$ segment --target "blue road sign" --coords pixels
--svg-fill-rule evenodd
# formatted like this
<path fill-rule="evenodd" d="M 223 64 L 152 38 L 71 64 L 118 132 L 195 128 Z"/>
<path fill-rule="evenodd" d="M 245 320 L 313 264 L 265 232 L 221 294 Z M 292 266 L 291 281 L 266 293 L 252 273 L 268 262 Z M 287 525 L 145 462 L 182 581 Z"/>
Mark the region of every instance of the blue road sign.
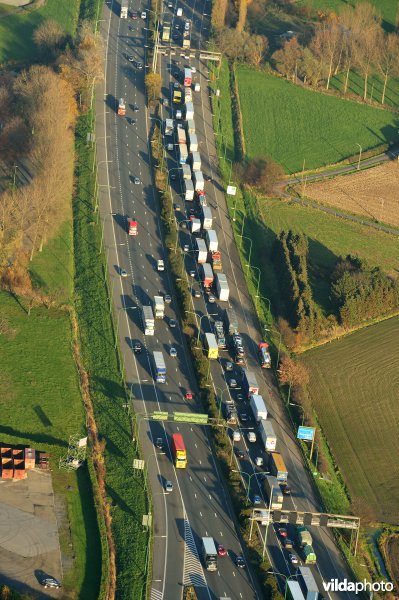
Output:
<path fill-rule="evenodd" d="M 298 426 L 297 438 L 306 441 L 312 441 L 314 438 L 315 432 L 315 428 L 311 427 L 302 426 Z"/>

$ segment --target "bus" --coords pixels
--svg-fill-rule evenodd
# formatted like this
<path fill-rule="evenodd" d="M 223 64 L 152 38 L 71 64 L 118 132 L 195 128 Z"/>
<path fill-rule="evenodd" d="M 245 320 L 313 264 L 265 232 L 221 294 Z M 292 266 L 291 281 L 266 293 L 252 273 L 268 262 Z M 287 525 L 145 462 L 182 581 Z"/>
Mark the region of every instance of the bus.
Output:
<path fill-rule="evenodd" d="M 176 468 L 186 468 L 187 464 L 187 458 L 186 451 L 182 435 L 180 433 L 176 433 L 172 435 L 172 453 L 174 460 Z"/>
<path fill-rule="evenodd" d="M 286 483 L 288 476 L 288 472 L 283 459 L 281 455 L 277 452 L 270 452 L 270 468 L 271 474 L 275 476 L 280 483 Z"/>

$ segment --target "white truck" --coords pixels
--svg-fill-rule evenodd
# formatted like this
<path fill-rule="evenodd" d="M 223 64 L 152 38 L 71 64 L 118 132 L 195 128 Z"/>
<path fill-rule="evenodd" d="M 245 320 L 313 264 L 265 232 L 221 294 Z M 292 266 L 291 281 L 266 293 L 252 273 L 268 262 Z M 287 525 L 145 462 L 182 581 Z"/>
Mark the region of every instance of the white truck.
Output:
<path fill-rule="evenodd" d="M 187 132 L 190 134 L 195 134 L 196 130 L 195 127 L 195 123 L 194 119 L 188 119 L 187 122 Z"/>
<path fill-rule="evenodd" d="M 164 318 L 165 310 L 165 305 L 164 298 L 161 296 L 154 296 L 154 309 L 155 319 L 162 319 Z"/>
<path fill-rule="evenodd" d="M 202 207 L 201 214 L 201 218 L 202 226 L 204 230 L 208 230 L 212 228 L 213 219 L 212 214 L 210 207 L 206 206 L 207 207 Z"/>
<path fill-rule="evenodd" d="M 213 538 L 209 537 L 202 537 L 202 556 L 204 564 L 206 569 L 210 571 L 217 571 L 217 561 L 218 557 L 216 547 Z"/>
<path fill-rule="evenodd" d="M 142 308 L 144 327 L 144 334 L 147 335 L 154 335 L 155 327 L 155 321 L 152 308 L 151 306 L 143 306 Z"/>
<path fill-rule="evenodd" d="M 215 278 L 216 280 L 216 288 L 219 300 L 224 301 L 228 301 L 229 297 L 229 288 L 226 275 L 223 273 L 217 273 Z"/>
<path fill-rule="evenodd" d="M 129 0 L 121 0 L 120 7 L 120 18 L 127 18 L 128 16 L 128 12 Z"/>
<path fill-rule="evenodd" d="M 194 133 L 189 133 L 189 144 L 190 152 L 197 152 L 198 150 L 198 139 L 196 134 Z"/>
<path fill-rule="evenodd" d="M 191 180 L 191 176 L 192 177 L 190 165 L 186 164 L 183 164 L 182 167 L 183 179 L 186 180 Z"/>
<path fill-rule="evenodd" d="M 179 149 L 179 160 L 180 164 L 184 164 L 187 162 L 188 156 L 188 152 L 187 145 L 185 144 L 180 144 L 178 145 Z"/>
<path fill-rule="evenodd" d="M 252 394 L 250 398 L 250 406 L 255 419 L 258 423 L 262 420 L 266 420 L 268 414 L 266 406 L 262 396 L 257 394 Z"/>
<path fill-rule="evenodd" d="M 279 510 L 282 509 L 283 503 L 284 498 L 281 490 L 280 485 L 276 477 L 267 475 L 264 480 L 264 490 L 268 499 L 269 507 L 271 509 Z"/>
<path fill-rule="evenodd" d="M 204 191 L 204 179 L 203 175 L 201 171 L 193 171 L 193 179 L 195 190 L 195 191 L 199 192 L 200 191 Z"/>
<path fill-rule="evenodd" d="M 197 151 L 193 151 L 191 155 L 191 163 L 193 171 L 201 171 L 201 160 L 200 153 Z"/>
<path fill-rule="evenodd" d="M 187 121 L 193 119 L 194 119 L 194 107 L 192 102 L 188 102 L 185 106 L 186 106 L 186 115 L 185 117 Z"/>
<path fill-rule="evenodd" d="M 195 219 L 191 219 L 191 232 L 192 234 L 199 233 L 201 230 L 201 223 L 200 219 L 194 218 Z"/>
<path fill-rule="evenodd" d="M 173 136 L 174 130 L 174 123 L 173 119 L 166 119 L 165 122 L 165 126 L 164 133 L 165 131 L 165 136 Z"/>
<path fill-rule="evenodd" d="M 207 248 L 205 242 L 205 241 L 200 238 L 199 237 L 196 241 L 197 249 L 197 262 L 200 263 L 206 263 L 208 254 Z"/>
<path fill-rule="evenodd" d="M 265 450 L 270 451 L 276 451 L 277 438 L 272 425 L 270 421 L 261 420 L 259 424 L 259 435 L 262 441 Z"/>
<path fill-rule="evenodd" d="M 186 180 L 184 181 L 185 193 L 185 200 L 188 201 L 192 201 L 194 198 L 194 188 L 193 184 L 191 180 Z"/>
<path fill-rule="evenodd" d="M 218 250 L 218 240 L 217 236 L 216 231 L 211 229 L 212 230 L 207 230 L 206 233 L 205 237 L 209 253 L 210 252 L 214 252 Z"/>

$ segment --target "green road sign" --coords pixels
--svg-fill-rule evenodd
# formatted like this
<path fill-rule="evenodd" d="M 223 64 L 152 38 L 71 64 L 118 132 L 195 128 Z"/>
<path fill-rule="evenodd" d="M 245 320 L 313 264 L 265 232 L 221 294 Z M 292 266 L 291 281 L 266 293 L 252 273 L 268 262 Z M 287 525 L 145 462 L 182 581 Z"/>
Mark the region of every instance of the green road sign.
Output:
<path fill-rule="evenodd" d="M 173 417 L 174 421 L 178 422 L 182 422 L 198 424 L 208 424 L 208 414 L 194 414 L 190 413 L 174 412 Z"/>
<path fill-rule="evenodd" d="M 155 420 L 165 421 L 168 419 L 169 413 L 167 412 L 158 411 L 154 411 L 151 416 L 152 419 Z"/>

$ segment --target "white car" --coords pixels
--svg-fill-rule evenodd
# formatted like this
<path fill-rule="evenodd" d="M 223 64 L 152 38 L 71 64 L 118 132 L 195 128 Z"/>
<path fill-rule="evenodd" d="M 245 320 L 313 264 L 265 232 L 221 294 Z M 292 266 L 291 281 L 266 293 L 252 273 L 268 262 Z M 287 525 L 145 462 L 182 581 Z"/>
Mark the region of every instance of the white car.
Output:
<path fill-rule="evenodd" d="M 177 352 L 176 348 L 172 347 L 170 349 L 170 356 L 176 358 L 177 356 Z"/>
<path fill-rule="evenodd" d="M 256 466 L 263 466 L 263 458 L 259 456 L 255 458 L 255 462 Z"/>
<path fill-rule="evenodd" d="M 188 67 L 192 70 L 191 71 L 193 74 L 196 73 L 196 68 L 197 67 L 193 66 Z"/>
<path fill-rule="evenodd" d="M 250 443 L 255 443 L 256 441 L 256 436 L 255 432 L 251 431 L 249 431 L 247 435 L 247 438 Z"/>
<path fill-rule="evenodd" d="M 160 271 L 164 271 L 165 269 L 164 261 L 160 259 L 161 260 L 157 260 L 157 270 Z"/>
<path fill-rule="evenodd" d="M 121 268 L 120 271 L 120 275 L 122 278 L 126 278 L 128 275 L 125 269 Z"/>
<path fill-rule="evenodd" d="M 144 19 L 145 21 L 147 14 L 146 16 L 146 11 L 142 11 L 141 14 L 141 19 Z"/>

